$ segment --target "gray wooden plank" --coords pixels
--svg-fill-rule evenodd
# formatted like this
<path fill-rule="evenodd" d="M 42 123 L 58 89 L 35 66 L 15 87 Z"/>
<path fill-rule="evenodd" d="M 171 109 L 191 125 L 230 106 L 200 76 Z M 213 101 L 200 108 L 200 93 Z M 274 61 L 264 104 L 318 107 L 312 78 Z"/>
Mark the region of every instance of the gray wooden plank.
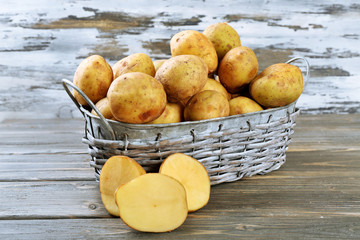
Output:
<path fill-rule="evenodd" d="M 360 162 L 354 156 L 360 155 L 360 151 L 354 152 L 344 160 L 341 172 L 337 166 L 328 164 L 328 156 L 339 159 L 343 159 L 347 152 L 323 152 L 315 154 L 312 150 L 299 155 L 295 153 L 289 155 L 287 163 L 279 170 L 266 175 L 247 178 L 233 183 L 221 184 L 212 187 L 210 203 L 198 213 L 208 215 L 215 215 L 225 213 L 229 215 L 241 211 L 242 216 L 253 216 L 254 214 L 265 217 L 280 216 L 311 216 L 315 217 L 326 216 L 360 216 L 360 196 L 359 192 L 360 178 Z M 104 217 L 108 216 L 101 203 L 98 185 L 95 181 L 39 181 L 27 182 L 0 182 L 1 193 L 0 198 L 0 219 L 20 219 Z M 317 169 L 307 163 L 311 162 L 321 163 Z M 304 159 L 308 159 L 304 163 L 298 164 Z M 323 155 L 322 159 L 317 157 Z"/>
<path fill-rule="evenodd" d="M 4 100 L 0 104 L 0 110 L 7 114 L 27 118 L 39 114 L 56 117 L 63 114 L 72 115 L 76 110 L 60 85 L 60 78 L 72 78 L 76 67 L 83 58 L 91 54 L 98 54 L 103 56 L 112 64 L 123 57 L 136 52 L 145 52 L 155 59 L 170 57 L 169 41 L 172 35 L 181 30 L 192 29 L 201 31 L 211 23 L 227 21 L 240 33 L 243 45 L 253 48 L 259 59 L 261 69 L 273 63 L 287 61 L 290 57 L 298 55 L 308 57 L 312 67 L 312 78 L 299 102 L 300 106 L 307 112 L 336 113 L 359 113 L 359 85 L 357 79 L 360 74 L 356 64 L 359 60 L 358 2 L 354 0 L 342 1 L 300 1 L 290 4 L 284 0 L 276 1 L 267 1 L 259 0 L 243 2 L 231 2 L 231 6 L 215 0 L 201 1 L 174 1 L 170 4 L 159 2 L 151 6 L 149 10 L 143 11 L 138 7 L 139 1 L 108 1 L 107 5 L 94 2 L 72 1 L 68 0 L 63 3 L 43 4 L 44 8 L 39 8 L 34 5 L 22 4 L 21 9 L 11 2 L 3 2 L 0 18 L 4 31 L 0 51 L 3 56 L 0 61 L 1 94 Z M 192 10 L 198 9 L 199 13 Z"/>
<path fill-rule="evenodd" d="M 113 218 L 97 219 L 50 219 L 26 221 L 27 220 L 0 220 L 0 235 L 1 239 L 9 239 L 14 240 L 27 239 L 357 239 L 360 234 L 359 221 L 357 216 L 337 216 L 333 218 L 321 217 L 308 217 L 274 216 L 271 218 L 266 218 L 259 216 L 245 217 L 239 212 L 231 216 L 220 214 L 216 216 L 202 215 L 195 213 L 190 214 L 184 224 L 177 229 L 171 232 L 158 234 L 144 233 L 135 231 L 126 226 L 120 219 Z"/>

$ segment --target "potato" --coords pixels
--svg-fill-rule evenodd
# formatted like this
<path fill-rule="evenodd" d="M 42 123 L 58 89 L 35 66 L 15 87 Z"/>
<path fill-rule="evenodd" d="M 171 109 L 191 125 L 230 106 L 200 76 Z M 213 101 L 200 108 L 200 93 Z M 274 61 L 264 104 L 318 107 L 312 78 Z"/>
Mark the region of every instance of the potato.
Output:
<path fill-rule="evenodd" d="M 201 92 L 200 92 L 193 96 L 189 101 L 185 107 L 184 112 L 184 119 L 187 121 L 191 121 L 209 119 L 213 118 L 229 116 L 229 103 L 226 97 L 222 94 L 216 91 L 212 90 L 206 90 Z"/>
<path fill-rule="evenodd" d="M 219 61 L 220 60 L 224 57 L 227 52 L 233 48 L 241 46 L 241 42 L 240 37 L 236 30 L 229 25 L 229 24 L 225 22 L 220 22 L 222 23 L 217 23 L 209 25 L 203 32 L 203 33 L 213 44 L 216 50 L 218 57 Z"/>
<path fill-rule="evenodd" d="M 113 116 L 110 108 L 108 99 L 106 97 L 104 98 L 99 100 L 95 105 L 103 116 L 107 119 L 109 119 L 114 120 L 114 116 Z M 97 116 L 97 114 L 94 109 L 93 111 L 92 109 L 91 113 L 96 116 Z"/>
<path fill-rule="evenodd" d="M 99 182 L 99 186 L 101 198 L 105 208 L 110 214 L 115 216 L 119 216 L 119 211 L 118 207 L 115 202 L 115 192 L 119 186 L 120 186 L 141 175 L 146 174 L 145 170 L 143 169 L 141 165 L 131 158 L 124 156 L 113 156 L 108 159 L 103 166 L 100 176 Z"/>
<path fill-rule="evenodd" d="M 303 78 L 301 70 L 296 66 L 289 64 L 283 63 L 279 63 L 270 66 L 265 69 L 251 82 L 250 87 L 250 93 L 253 99 L 266 108 L 270 108 L 284 106 L 289 104 L 293 102 L 298 99 L 301 94 L 303 90 Z"/>
<path fill-rule="evenodd" d="M 174 178 L 180 182 L 185 187 L 187 199 L 188 211 L 193 212 L 198 210 L 203 207 L 208 203 L 210 196 L 210 179 L 207 171 L 205 167 L 198 161 L 192 157 L 181 153 L 176 153 L 167 157 L 160 166 L 159 173 L 167 175 Z"/>
<path fill-rule="evenodd" d="M 202 90 L 200 91 L 209 90 L 214 90 L 219 92 L 223 94 L 229 101 L 231 98 L 231 94 L 227 92 L 227 91 L 222 84 L 218 81 L 212 78 L 208 78 L 206 83 Z"/>
<path fill-rule="evenodd" d="M 123 74 L 131 72 L 140 72 L 145 73 L 153 77 L 154 77 L 155 73 L 155 68 L 152 60 L 147 54 L 141 53 L 135 53 L 124 58 L 115 63 L 113 66 L 114 79 Z"/>
<path fill-rule="evenodd" d="M 207 80 L 207 72 L 208 74 L 207 66 L 203 60 L 199 57 L 194 55 L 179 55 L 171 58 L 163 63 L 156 73 L 155 77 L 158 81 L 162 83 L 167 94 L 168 98 L 170 102 L 181 102 L 181 101 L 189 98 L 201 90 L 204 86 Z"/>
<path fill-rule="evenodd" d="M 181 122 L 183 118 L 183 106 L 179 103 L 167 103 L 166 107 L 163 113 L 156 119 L 148 123 L 151 124 L 157 124 L 172 123 Z"/>
<path fill-rule="evenodd" d="M 243 96 L 239 96 L 235 98 L 234 98 L 229 101 L 230 109 L 230 115 L 244 114 L 247 113 L 259 111 L 263 110 L 263 109 L 258 103 L 251 99 Z"/>
<path fill-rule="evenodd" d="M 210 40 L 206 38 L 206 36 L 199 32 L 194 30 L 185 30 L 176 34 L 171 38 L 170 43 L 170 47 L 172 56 L 185 55 L 194 55 L 198 56 L 204 60 L 208 67 L 208 73 L 212 73 L 217 69 L 218 63 L 218 58 L 215 49 Z"/>
<path fill-rule="evenodd" d="M 155 73 L 160 67 L 167 59 L 159 59 L 161 60 L 157 60 L 153 61 L 153 62 L 155 69 Z"/>
<path fill-rule="evenodd" d="M 258 61 L 256 56 L 254 52 L 249 48 L 244 46 L 240 46 L 232 49 L 227 53 L 221 61 L 219 66 L 218 73 L 221 82 L 229 93 L 236 93 L 240 91 L 251 82 L 251 80 L 255 78 L 258 72 Z"/>
<path fill-rule="evenodd" d="M 110 85 L 113 80 L 113 73 L 111 67 L 102 56 L 96 55 L 92 55 L 83 60 L 79 65 L 76 70 L 73 79 L 73 83 L 82 90 L 93 103 L 95 103 L 106 96 L 108 89 Z M 76 100 L 83 106 L 87 106 L 88 104 L 81 96 L 78 92 L 74 90 L 73 93 Z"/>
<path fill-rule="evenodd" d="M 144 123 L 149 122 L 159 117 L 165 109 L 167 101 L 166 93 L 161 83 L 154 78 L 147 74 L 139 72 L 134 72 L 121 75 L 116 79 L 114 80 L 109 89 L 107 96 L 111 111 L 116 120 L 128 123 Z"/>
<path fill-rule="evenodd" d="M 155 173 L 147 173 L 149 174 L 142 175 L 119 187 L 115 194 L 116 202 L 118 206 L 121 219 L 130 227 L 136 230 L 146 232 L 166 232 L 174 230 L 183 224 L 186 219 L 188 212 L 185 187 L 181 183 L 173 178 L 163 174 Z"/>

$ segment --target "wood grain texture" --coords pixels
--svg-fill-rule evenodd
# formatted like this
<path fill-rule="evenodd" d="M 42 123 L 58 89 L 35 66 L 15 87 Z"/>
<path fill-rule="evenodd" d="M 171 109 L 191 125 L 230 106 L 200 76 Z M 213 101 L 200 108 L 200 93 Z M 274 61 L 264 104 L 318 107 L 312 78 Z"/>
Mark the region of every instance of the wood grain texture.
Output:
<path fill-rule="evenodd" d="M 22 149 L 16 153 L 0 152 L 0 239 L 163 239 L 175 238 L 180 239 L 350 239 L 357 239 L 360 234 L 360 158 L 360 116 L 356 114 L 351 115 L 300 115 L 297 120 L 297 125 L 287 155 L 287 161 L 280 169 L 263 176 L 259 175 L 229 183 L 225 183 L 212 187 L 210 201 L 206 206 L 195 213 L 191 213 L 184 224 L 173 232 L 161 234 L 151 234 L 136 232 L 125 225 L 120 219 L 111 217 L 102 205 L 98 188 L 98 183 L 93 180 L 93 170 L 89 167 L 86 146 L 80 142 L 83 132 L 83 121 L 65 119 L 44 120 L 30 119 L 5 121 L 0 124 L 0 130 L 7 133 L 0 136 L 0 149 Z M 58 136 L 65 136 L 62 142 L 45 136 L 52 133 Z M 29 140 L 35 144 L 28 144 L 21 140 L 21 136 Z M 5 140 L 14 133 L 11 142 Z M 68 146 L 68 152 L 62 152 Z"/>
<path fill-rule="evenodd" d="M 32 2 L 18 1 L 1 2 L 0 27 L 0 239 L 232 239 L 360 239 L 360 85 L 358 80 L 360 75 L 359 14 L 360 6 L 357 0 L 341 1 L 286 1 L 282 0 L 226 1 L 156 1 L 144 8 L 144 1 L 88 1 L 66 0 L 59 2 L 41 0 Z M 252 48 L 258 57 L 261 70 L 271 64 L 286 61 L 293 56 L 304 56 L 309 60 L 311 67 L 311 78 L 297 104 L 301 111 L 287 154 L 287 161 L 280 169 L 263 176 L 259 175 L 212 187 L 210 201 L 205 207 L 189 215 L 184 224 L 173 232 L 160 234 L 140 233 L 129 228 L 118 218 L 111 217 L 103 207 L 85 144 L 81 142 L 84 131 L 84 120 L 61 86 L 61 78 L 71 79 L 78 64 L 90 54 L 100 54 L 111 64 L 130 54 L 138 52 L 147 53 L 153 60 L 170 57 L 169 40 L 175 33 L 188 29 L 202 31 L 211 23 L 228 21 L 239 32 L 243 45 Z"/>
<path fill-rule="evenodd" d="M 72 79 L 75 69 L 84 58 L 93 54 L 102 55 L 111 65 L 125 56 L 138 52 L 147 53 L 153 60 L 170 57 L 169 40 L 175 33 L 187 29 L 201 31 L 213 23 L 226 21 L 238 31 L 243 45 L 252 48 L 258 57 L 261 70 L 272 64 L 286 61 L 295 56 L 304 56 L 309 60 L 311 67 L 311 78 L 297 104 L 307 113 L 360 113 L 360 85 L 358 81 L 360 71 L 357 65 L 360 59 L 359 31 L 359 4 L 357 0 L 339 1 L 314 1 L 306 0 L 293 3 L 284 0 L 222 1 L 211 0 L 203 1 L 159 1 L 144 8 L 143 1 L 118 1 L 112 0 L 105 3 L 94 1 L 79 1 L 67 0 L 51 4 L 42 0 L 30 4 L 22 1 L 6 1 L 2 3 L 0 17 L 1 56 L 0 61 L 0 118 L 32 118 L 41 114 L 43 118 L 70 117 L 77 114 L 75 107 L 64 91 L 60 82 L 62 78 Z"/>

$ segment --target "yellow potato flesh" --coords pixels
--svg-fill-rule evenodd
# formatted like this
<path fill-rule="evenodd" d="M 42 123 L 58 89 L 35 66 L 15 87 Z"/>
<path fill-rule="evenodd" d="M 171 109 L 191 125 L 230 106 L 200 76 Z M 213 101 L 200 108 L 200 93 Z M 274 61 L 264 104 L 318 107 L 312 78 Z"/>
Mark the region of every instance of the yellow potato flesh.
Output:
<path fill-rule="evenodd" d="M 188 211 L 186 197 L 186 192 L 182 184 L 173 178 L 159 173 L 148 173 L 137 178 L 119 187 L 116 193 L 116 203 L 118 204 L 120 216 L 124 223 L 136 230 L 146 232 L 165 232 L 174 230 L 183 224 L 186 219 Z"/>
<path fill-rule="evenodd" d="M 106 96 L 108 89 L 113 80 L 113 73 L 111 67 L 102 56 L 96 55 L 92 55 L 83 60 L 79 65 L 76 70 L 73 79 L 73 83 L 85 93 L 86 95 L 93 103 L 97 103 L 98 101 Z M 82 105 L 87 106 L 88 104 L 78 92 L 75 89 L 73 92 L 76 100 Z"/>
<path fill-rule="evenodd" d="M 259 111 L 263 110 L 263 108 L 257 103 L 253 100 L 249 98 L 243 96 L 239 96 L 239 97 L 234 98 L 229 101 L 230 109 L 230 115 L 244 114 L 247 113 Z"/>
<path fill-rule="evenodd" d="M 178 180 L 185 187 L 187 199 L 188 208 L 189 212 L 192 212 L 198 210 L 203 207 L 208 203 L 210 196 L 210 179 L 206 169 L 200 162 L 193 158 L 189 156 L 182 153 L 176 153 L 167 157 L 162 164 L 160 168 L 159 173 L 167 175 L 172 177 Z"/>
<path fill-rule="evenodd" d="M 114 79 L 115 79 L 121 75 L 131 72 L 141 72 L 149 75 L 153 77 L 154 77 L 155 73 L 155 68 L 152 60 L 147 54 L 141 53 L 136 53 L 131 55 L 130 55 L 120 60 L 113 65 Z"/>
<path fill-rule="evenodd" d="M 99 187 L 102 201 L 106 210 L 111 214 L 115 216 L 119 216 L 119 211 L 117 206 L 115 202 L 115 192 L 119 186 L 124 184 L 137 177 L 146 173 L 144 169 L 134 160 L 128 157 L 124 156 L 113 156 L 106 161 L 101 171 L 99 182 Z"/>

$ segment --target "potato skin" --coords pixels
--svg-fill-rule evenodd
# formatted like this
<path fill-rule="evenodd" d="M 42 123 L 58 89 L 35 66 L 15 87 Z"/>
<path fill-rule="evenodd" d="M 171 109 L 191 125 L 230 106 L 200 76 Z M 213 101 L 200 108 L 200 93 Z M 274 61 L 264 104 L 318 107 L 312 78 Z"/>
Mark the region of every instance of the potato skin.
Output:
<path fill-rule="evenodd" d="M 183 106 L 179 103 L 170 103 L 168 102 L 164 111 L 159 117 L 152 121 L 147 124 L 157 124 L 174 123 L 181 122 L 183 119 Z"/>
<path fill-rule="evenodd" d="M 194 55 L 181 55 L 172 57 L 163 63 L 156 73 L 155 77 L 158 81 L 162 83 L 167 94 L 169 102 L 180 102 L 191 97 L 202 89 L 206 83 L 207 79 L 207 75 L 208 71 L 207 66 L 203 60 L 199 57 Z"/>
<path fill-rule="evenodd" d="M 251 99 L 243 96 L 239 96 L 234 98 L 229 101 L 230 109 L 230 115 L 244 114 L 247 113 L 259 111 L 263 110 L 263 109 L 258 103 Z"/>
<path fill-rule="evenodd" d="M 128 56 L 120 60 L 113 65 L 114 79 L 123 74 L 131 72 L 140 72 L 145 73 L 153 77 L 154 77 L 155 73 L 155 68 L 152 60 L 147 54 L 143 53 L 136 53 Z"/>
<path fill-rule="evenodd" d="M 216 51 L 213 45 L 209 39 L 203 34 L 197 31 L 193 30 L 186 30 L 179 32 L 172 37 L 170 41 L 170 47 L 172 56 L 185 55 L 194 55 L 198 56 L 204 60 L 208 67 L 208 73 L 212 73 L 217 69 L 218 63 L 218 59 Z"/>
<path fill-rule="evenodd" d="M 158 60 L 154 60 L 153 62 L 155 69 L 155 73 L 160 67 L 167 59 L 160 59 Z"/>
<path fill-rule="evenodd" d="M 223 94 L 229 101 L 231 98 L 231 94 L 227 92 L 227 91 L 223 85 L 218 81 L 212 78 L 208 78 L 208 79 L 205 85 L 201 91 L 208 90 L 212 90 L 217 91 Z"/>
<path fill-rule="evenodd" d="M 113 80 L 113 73 L 111 67 L 102 56 L 98 55 L 91 55 L 82 61 L 77 68 L 74 75 L 73 79 L 73 83 L 83 91 L 89 98 L 93 103 L 97 103 L 98 101 L 106 96 L 108 89 Z M 75 98 L 80 104 L 84 106 L 88 106 L 88 104 L 81 96 L 78 92 L 74 90 L 73 93 Z"/>
<path fill-rule="evenodd" d="M 147 74 L 138 72 L 133 72 L 121 75 L 116 79 L 114 80 L 109 89 L 107 96 L 110 106 L 111 111 L 115 119 L 122 122 L 131 123 L 144 123 L 149 122 L 159 117 L 165 109 L 167 101 L 166 97 L 166 93 L 161 83 L 154 78 Z"/>
<path fill-rule="evenodd" d="M 220 23 L 215 23 L 208 26 L 203 32 L 204 35 L 212 42 L 214 47 L 215 47 L 218 57 L 219 61 L 220 60 L 225 56 L 225 54 L 233 48 L 241 46 L 241 42 L 240 37 L 236 30 L 229 25 L 228 23 L 224 22 L 218 22 Z"/>
<path fill-rule="evenodd" d="M 240 91 L 247 85 L 255 78 L 258 72 L 258 61 L 256 56 L 254 52 L 249 47 L 241 46 L 232 49 L 226 54 L 220 63 L 218 71 L 218 74 L 221 82 L 229 93 L 236 93 Z"/>
<path fill-rule="evenodd" d="M 229 103 L 226 97 L 222 94 L 216 91 L 212 90 L 207 90 L 200 92 L 193 96 L 189 101 L 185 107 L 184 112 L 184 117 L 185 121 L 191 121 L 202 120 L 220 117 L 224 117 L 229 116 L 230 109 L 229 108 Z"/>
<path fill-rule="evenodd" d="M 296 66 L 290 64 L 282 63 L 278 63 L 270 66 L 265 69 L 250 83 L 249 90 L 252 97 L 256 101 L 263 106 L 267 108 L 271 108 L 283 106 L 287 105 L 293 102 L 298 99 L 301 94 L 303 90 L 303 78 L 301 70 Z"/>
<path fill-rule="evenodd" d="M 95 106 L 96 106 L 102 115 L 107 119 L 115 120 L 110 109 L 109 102 L 107 98 L 105 97 L 97 102 Z M 97 112 L 96 114 L 95 110 L 92 110 L 91 113 L 97 116 Z"/>

